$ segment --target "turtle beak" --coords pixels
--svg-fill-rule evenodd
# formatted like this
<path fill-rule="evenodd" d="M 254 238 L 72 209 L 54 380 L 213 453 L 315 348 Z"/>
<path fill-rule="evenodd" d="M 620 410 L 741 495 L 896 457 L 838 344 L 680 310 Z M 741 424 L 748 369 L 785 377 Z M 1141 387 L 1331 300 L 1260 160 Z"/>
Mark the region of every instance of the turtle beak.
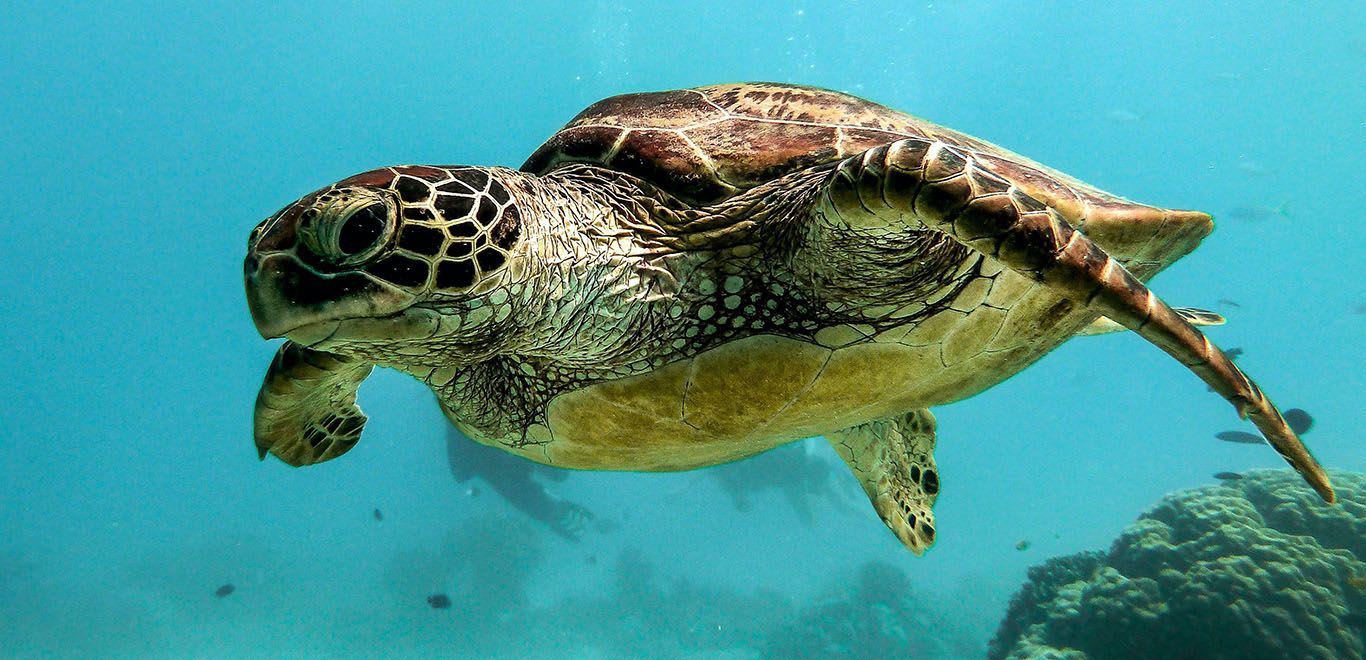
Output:
<path fill-rule="evenodd" d="M 396 314 L 413 303 L 413 297 L 393 288 L 381 285 L 361 273 L 319 274 L 306 267 L 289 253 L 274 253 L 260 256 L 251 251 L 244 262 L 244 278 L 247 303 L 257 330 L 266 339 L 286 337 L 308 346 L 327 338 L 343 320 L 366 317 L 373 318 Z"/>

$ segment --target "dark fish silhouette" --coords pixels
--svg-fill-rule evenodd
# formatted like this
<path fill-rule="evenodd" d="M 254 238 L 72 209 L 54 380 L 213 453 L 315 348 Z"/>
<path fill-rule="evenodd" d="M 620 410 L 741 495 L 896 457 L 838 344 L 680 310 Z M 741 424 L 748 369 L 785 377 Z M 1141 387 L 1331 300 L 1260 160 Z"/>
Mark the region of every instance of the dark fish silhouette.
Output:
<path fill-rule="evenodd" d="M 1216 473 L 1213 476 L 1217 479 L 1226 481 L 1238 480 L 1244 478 L 1241 473 L 1225 471 Z"/>
<path fill-rule="evenodd" d="M 214 593 L 215 597 L 222 598 L 232 594 L 235 590 L 235 585 L 228 583 L 219 587 Z"/>
<path fill-rule="evenodd" d="M 1219 299 L 1217 302 L 1224 305 L 1237 308 L 1242 306 L 1238 303 L 1230 299 Z"/>
<path fill-rule="evenodd" d="M 1028 540 L 1022 540 L 1018 542 L 1014 546 L 1017 551 L 1023 551 L 1027 550 L 1031 547 L 1032 543 Z"/>
<path fill-rule="evenodd" d="M 1220 440 L 1228 442 L 1246 444 L 1265 444 L 1264 437 L 1250 433 L 1238 431 L 1226 431 L 1215 434 L 1215 437 Z"/>
<path fill-rule="evenodd" d="M 1297 434 L 1305 434 L 1312 428 L 1314 421 L 1311 415 L 1302 409 L 1295 408 L 1284 411 L 1283 416 L 1290 428 Z"/>
<path fill-rule="evenodd" d="M 383 515 L 381 511 L 377 508 L 373 510 L 373 517 L 375 521 L 383 521 Z"/>
<path fill-rule="evenodd" d="M 448 609 L 451 605 L 452 601 L 447 595 L 439 593 L 427 596 L 427 603 L 434 609 Z"/>

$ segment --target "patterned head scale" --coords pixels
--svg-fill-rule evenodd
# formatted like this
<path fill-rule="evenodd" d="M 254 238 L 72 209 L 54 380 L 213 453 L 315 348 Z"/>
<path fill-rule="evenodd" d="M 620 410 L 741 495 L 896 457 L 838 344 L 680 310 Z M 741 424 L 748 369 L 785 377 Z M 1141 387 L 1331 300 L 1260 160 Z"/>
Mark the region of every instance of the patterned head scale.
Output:
<path fill-rule="evenodd" d="M 500 275 L 521 233 L 521 216 L 507 188 L 484 169 L 468 167 L 397 166 L 354 175 L 296 201 L 258 226 L 251 237 L 245 266 L 249 304 L 262 335 L 280 336 L 294 329 L 321 321 L 364 317 L 375 318 L 398 313 L 417 302 L 460 296 Z"/>

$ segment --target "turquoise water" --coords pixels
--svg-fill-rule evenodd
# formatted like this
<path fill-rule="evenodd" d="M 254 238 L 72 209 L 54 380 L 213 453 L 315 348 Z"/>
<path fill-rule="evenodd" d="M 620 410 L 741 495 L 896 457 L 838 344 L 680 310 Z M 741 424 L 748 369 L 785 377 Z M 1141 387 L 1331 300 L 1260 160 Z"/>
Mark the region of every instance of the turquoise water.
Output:
<path fill-rule="evenodd" d="M 842 89 L 991 140 L 1130 199 L 1214 213 L 1219 227 L 1201 248 L 1153 281 L 1167 301 L 1224 312 L 1229 325 L 1209 331 L 1282 407 L 1305 407 L 1318 421 L 1307 441 L 1325 466 L 1366 470 L 1362 430 L 1366 259 L 1360 227 L 1366 98 L 1366 5 L 1171 4 L 1115 9 L 1092 3 L 777 4 L 738 10 L 718 4 L 592 2 L 473 6 L 436 3 L 182 6 L 178 3 L 11 6 L 0 12 L 0 148 L 5 164 L 4 358 L 10 370 L 0 387 L 0 654 L 28 657 L 530 656 L 575 657 L 748 655 L 747 632 L 821 602 L 871 560 L 906 574 L 927 657 L 979 657 L 1028 567 L 1054 555 L 1102 548 L 1163 493 L 1212 482 L 1213 472 L 1282 466 L 1269 448 L 1218 443 L 1215 432 L 1252 429 L 1182 367 L 1133 335 L 1078 338 L 988 393 L 939 409 L 939 543 L 916 559 L 884 528 L 836 457 L 818 440 L 809 449 L 833 471 L 827 493 L 809 500 L 809 525 L 780 489 L 759 489 L 740 512 L 714 474 L 573 474 L 547 488 L 594 511 L 597 520 L 577 544 L 547 531 L 490 493 L 454 482 L 447 467 L 444 420 L 418 382 L 395 372 L 376 372 L 360 392 L 371 421 L 363 443 L 342 459 L 304 470 L 257 459 L 251 441 L 251 405 L 275 346 L 256 335 L 242 297 L 241 262 L 250 228 L 292 199 L 355 172 L 397 162 L 515 165 L 587 103 L 613 94 L 743 80 L 776 80 Z M 763 464 L 749 467 L 755 484 L 782 477 Z M 431 593 L 449 594 L 450 609 L 429 608 Z"/>

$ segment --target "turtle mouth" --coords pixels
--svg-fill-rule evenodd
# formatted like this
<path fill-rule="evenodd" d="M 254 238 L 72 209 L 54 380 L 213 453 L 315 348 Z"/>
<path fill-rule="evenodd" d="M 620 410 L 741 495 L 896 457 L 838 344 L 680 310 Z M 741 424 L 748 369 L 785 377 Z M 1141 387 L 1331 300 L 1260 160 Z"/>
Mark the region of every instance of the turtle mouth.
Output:
<path fill-rule="evenodd" d="M 343 344 L 362 343 L 386 343 L 408 341 L 420 341 L 432 338 L 440 329 L 440 316 L 431 310 L 413 307 L 394 314 L 376 317 L 364 316 L 309 322 L 281 333 L 285 338 L 314 350 L 323 350 Z"/>
<path fill-rule="evenodd" d="M 363 321 L 380 322 L 406 319 L 404 312 L 417 300 L 413 294 L 370 277 L 363 272 L 315 273 L 289 253 L 249 254 L 246 261 L 245 286 L 247 302 L 257 329 L 264 339 L 288 337 L 306 345 L 315 344 L 331 335 L 337 337 L 364 336 L 371 333 L 383 339 L 386 331 L 379 328 L 363 329 Z"/>

